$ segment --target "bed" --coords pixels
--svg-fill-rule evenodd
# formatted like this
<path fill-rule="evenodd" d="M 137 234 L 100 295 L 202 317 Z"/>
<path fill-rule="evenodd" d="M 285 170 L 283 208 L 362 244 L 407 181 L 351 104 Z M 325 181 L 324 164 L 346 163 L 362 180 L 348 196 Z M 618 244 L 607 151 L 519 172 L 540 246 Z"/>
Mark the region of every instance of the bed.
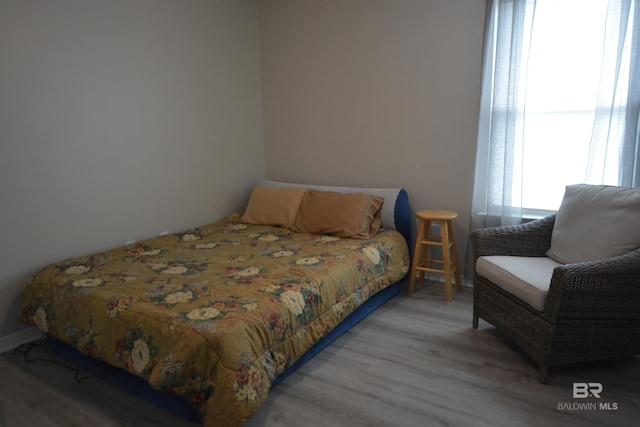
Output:
<path fill-rule="evenodd" d="M 243 424 L 264 402 L 270 388 L 345 331 L 398 292 L 400 282 L 409 270 L 410 208 L 405 190 L 315 186 L 265 181 L 255 188 L 246 209 L 215 223 L 96 254 L 65 260 L 45 267 L 30 280 L 23 293 L 20 320 L 36 326 L 51 338 L 88 356 L 141 378 L 154 390 L 171 393 L 196 410 L 204 426 Z M 355 204 L 365 206 L 370 227 L 378 220 L 377 227 L 357 236 L 327 226 L 327 209 L 338 212 L 358 196 L 363 196 Z M 270 198 L 265 208 L 263 201 L 277 192 L 297 195 L 294 204 Z M 304 210 L 310 219 L 306 224 L 299 221 Z M 269 210 L 278 212 L 279 218 L 268 217 Z M 353 219 L 353 212 L 347 212 L 346 221 Z"/>

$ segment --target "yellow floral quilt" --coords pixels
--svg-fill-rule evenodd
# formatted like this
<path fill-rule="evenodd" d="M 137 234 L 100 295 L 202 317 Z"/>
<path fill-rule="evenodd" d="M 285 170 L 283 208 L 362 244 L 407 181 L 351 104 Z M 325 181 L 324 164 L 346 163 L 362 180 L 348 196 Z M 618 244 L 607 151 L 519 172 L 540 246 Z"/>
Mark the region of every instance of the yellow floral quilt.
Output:
<path fill-rule="evenodd" d="M 406 241 L 395 230 L 383 230 L 372 240 L 361 240 L 297 233 L 282 228 L 241 223 L 241 214 L 235 214 L 219 222 L 180 233 L 152 239 L 133 245 L 85 257 L 70 259 L 47 267 L 32 278 L 24 291 L 20 316 L 22 321 L 30 323 L 84 353 L 142 377 L 154 388 L 179 395 L 198 408 L 205 426 L 233 426 L 246 421 L 264 402 L 272 381 L 370 296 L 402 278 L 408 272 L 409 258 Z"/>

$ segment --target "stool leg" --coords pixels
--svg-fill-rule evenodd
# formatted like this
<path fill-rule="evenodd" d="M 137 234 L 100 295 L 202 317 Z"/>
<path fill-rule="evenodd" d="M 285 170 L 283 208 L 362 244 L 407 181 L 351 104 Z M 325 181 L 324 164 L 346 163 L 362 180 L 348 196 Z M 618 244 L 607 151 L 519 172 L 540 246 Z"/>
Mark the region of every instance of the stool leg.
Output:
<path fill-rule="evenodd" d="M 411 296 L 413 291 L 415 282 L 416 274 L 416 270 L 421 258 L 420 250 L 421 248 L 421 242 L 424 238 L 424 234 L 425 226 L 424 221 L 420 221 L 417 235 L 413 257 L 408 290 L 408 295 Z"/>
<path fill-rule="evenodd" d="M 419 266 L 424 268 L 428 267 L 430 257 L 428 244 L 424 243 L 423 242 L 431 240 L 430 234 L 431 232 L 431 220 L 424 220 L 424 227 L 422 237 L 422 248 Z M 419 282 L 422 283 L 425 279 L 426 271 L 421 269 L 419 272 Z"/>
<path fill-rule="evenodd" d="M 443 266 L 443 270 L 445 282 L 445 294 L 447 303 L 452 301 L 451 276 L 451 264 L 450 257 L 449 234 L 449 221 L 441 222 L 441 236 L 442 244 Z"/>
<path fill-rule="evenodd" d="M 461 290 L 461 283 L 459 267 L 457 251 L 454 234 L 453 223 L 452 221 L 448 221 L 448 226 L 450 239 L 452 252 L 452 259 L 455 276 L 456 288 Z"/>

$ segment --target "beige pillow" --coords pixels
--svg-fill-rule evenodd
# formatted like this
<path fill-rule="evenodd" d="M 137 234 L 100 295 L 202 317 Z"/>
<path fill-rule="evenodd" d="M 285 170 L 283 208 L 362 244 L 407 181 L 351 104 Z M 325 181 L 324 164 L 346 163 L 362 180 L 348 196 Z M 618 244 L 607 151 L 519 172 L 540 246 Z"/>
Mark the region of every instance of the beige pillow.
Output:
<path fill-rule="evenodd" d="M 601 260 L 624 254 L 640 247 L 640 188 L 630 188 L 611 186 L 578 184 L 567 187 L 552 230 L 551 243 L 547 256 L 561 263 L 573 263 L 587 261 Z"/>
<path fill-rule="evenodd" d="M 242 217 L 242 221 L 251 224 L 261 224 L 272 225 L 289 228 L 293 227 L 300 205 L 304 195 L 307 190 L 304 188 L 283 188 L 255 187 L 252 191 L 248 204 Z"/>
<path fill-rule="evenodd" d="M 345 194 L 336 192 L 315 190 L 309 189 L 304 196 L 293 229 L 294 231 L 318 234 L 328 234 L 340 237 L 348 237 L 364 239 L 374 236 L 380 228 L 383 202 L 384 198 L 379 196 L 363 193 L 357 193 Z"/>

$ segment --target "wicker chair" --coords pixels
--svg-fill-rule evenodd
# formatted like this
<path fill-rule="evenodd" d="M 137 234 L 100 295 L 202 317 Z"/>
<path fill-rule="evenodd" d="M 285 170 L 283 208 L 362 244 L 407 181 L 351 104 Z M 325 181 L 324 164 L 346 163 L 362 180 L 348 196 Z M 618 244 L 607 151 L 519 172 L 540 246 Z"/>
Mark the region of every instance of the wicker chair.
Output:
<path fill-rule="evenodd" d="M 474 282 L 473 327 L 477 329 L 479 317 L 489 322 L 526 352 L 537 363 L 540 383 L 547 383 L 548 369 L 552 366 L 624 357 L 640 354 L 640 248 L 626 254 L 603 260 L 560 265 L 554 269 L 544 304 L 544 311 L 539 311 L 476 272 Z M 545 218 L 517 226 L 508 226 L 476 230 L 470 236 L 475 262 L 482 256 L 497 255 L 528 257 L 544 257 L 549 248 L 556 214 Z"/>

